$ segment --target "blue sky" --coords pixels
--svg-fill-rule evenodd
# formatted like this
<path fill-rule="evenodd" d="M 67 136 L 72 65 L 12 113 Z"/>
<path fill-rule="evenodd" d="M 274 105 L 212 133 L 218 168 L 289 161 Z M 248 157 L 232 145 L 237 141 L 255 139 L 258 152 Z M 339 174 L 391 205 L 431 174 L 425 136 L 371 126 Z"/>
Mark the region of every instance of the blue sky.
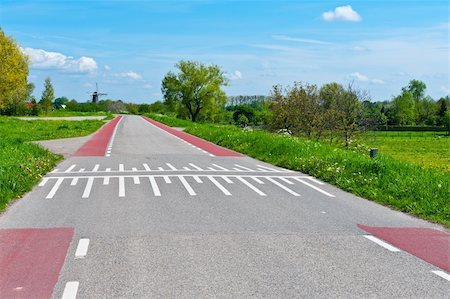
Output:
<path fill-rule="evenodd" d="M 161 79 L 181 59 L 219 65 L 231 81 L 225 89 L 228 95 L 268 95 L 274 84 L 290 85 L 296 80 L 320 85 L 332 81 L 345 84 L 352 82 L 359 87 L 368 91 L 374 101 L 389 99 L 412 79 L 424 80 L 429 95 L 436 98 L 450 94 L 449 69 L 449 1 L 302 1 L 122 1 L 118 0 L 102 1 L 39 1 L 1 0 L 0 5 L 0 25 L 6 34 L 13 36 L 31 59 L 30 81 L 36 84 L 35 95 L 40 98 L 45 77 L 51 76 L 56 96 L 64 96 L 82 101 L 89 100 L 87 92 L 93 90 L 97 81 L 101 91 L 107 92 L 109 98 L 142 103 L 150 103 L 161 99 Z"/>

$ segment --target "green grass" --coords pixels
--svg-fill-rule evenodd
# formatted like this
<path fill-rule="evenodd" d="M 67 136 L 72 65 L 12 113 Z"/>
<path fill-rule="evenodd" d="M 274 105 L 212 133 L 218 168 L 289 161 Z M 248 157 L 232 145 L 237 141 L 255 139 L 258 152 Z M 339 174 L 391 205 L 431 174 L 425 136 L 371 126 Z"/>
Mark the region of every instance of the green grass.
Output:
<path fill-rule="evenodd" d="M 362 142 L 371 147 L 377 147 L 382 154 L 398 160 L 410 163 L 426 168 L 432 168 L 448 172 L 450 172 L 450 137 L 445 136 L 445 132 L 386 132 L 368 132 L 361 135 Z"/>
<path fill-rule="evenodd" d="M 408 213 L 443 224 L 450 228 L 450 182 L 448 173 L 432 169 L 427 169 L 383 155 L 371 160 L 367 154 L 362 154 L 358 150 L 352 151 L 297 137 L 286 137 L 262 131 L 245 131 L 232 126 L 225 126 L 184 123 L 187 132 L 205 139 L 217 144 L 240 152 L 269 163 L 308 174 L 330 183 L 352 193 Z M 170 118 L 151 115 L 153 119 L 169 124 L 173 123 L 180 124 L 177 120 L 167 120 Z"/>
<path fill-rule="evenodd" d="M 61 109 L 60 110 L 56 110 L 49 112 L 46 116 L 44 112 L 39 115 L 42 117 L 62 117 L 81 116 L 107 116 L 112 114 L 103 111 L 93 112 L 92 112 L 70 111 Z"/>
<path fill-rule="evenodd" d="M 0 211 L 4 210 L 11 200 L 19 197 L 30 190 L 39 181 L 40 177 L 52 169 L 62 158 L 62 156 L 54 154 L 29 141 L 74 137 L 87 135 L 97 130 L 105 122 L 97 120 L 75 121 L 46 121 L 42 120 L 24 121 L 10 117 L 0 117 Z"/>

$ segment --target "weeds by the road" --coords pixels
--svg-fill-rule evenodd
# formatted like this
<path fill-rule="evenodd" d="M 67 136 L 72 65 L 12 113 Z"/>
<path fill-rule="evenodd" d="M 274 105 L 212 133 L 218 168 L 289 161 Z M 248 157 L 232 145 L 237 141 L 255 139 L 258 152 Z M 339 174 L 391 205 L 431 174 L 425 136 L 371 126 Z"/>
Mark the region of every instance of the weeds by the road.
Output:
<path fill-rule="evenodd" d="M 97 130 L 104 122 L 97 120 L 75 121 L 46 121 L 40 120 L 28 121 L 24 121 L 9 117 L 0 117 L 0 211 L 2 211 L 11 200 L 20 196 L 31 189 L 39 180 L 41 176 L 51 170 L 63 157 L 52 153 L 29 141 L 74 137 L 87 135 Z"/>
<path fill-rule="evenodd" d="M 445 172 L 431 169 L 427 169 L 388 157 L 381 155 L 374 159 L 357 151 L 351 151 L 302 138 L 281 136 L 263 131 L 245 131 L 232 126 L 183 123 L 187 132 L 205 139 L 217 144 L 240 152 L 255 158 L 275 165 L 309 174 L 355 194 L 392 207 L 401 211 L 413 214 L 446 225 L 450 227 L 450 185 L 449 174 Z M 180 127 L 179 121 L 170 118 L 151 115 L 152 118 L 170 125 L 175 124 Z"/>

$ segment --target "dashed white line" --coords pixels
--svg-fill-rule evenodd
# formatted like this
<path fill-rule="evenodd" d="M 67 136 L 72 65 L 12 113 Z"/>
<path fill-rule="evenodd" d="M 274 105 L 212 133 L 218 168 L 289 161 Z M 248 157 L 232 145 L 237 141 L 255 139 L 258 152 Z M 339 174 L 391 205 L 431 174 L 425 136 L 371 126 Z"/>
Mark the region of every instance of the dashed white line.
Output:
<path fill-rule="evenodd" d="M 165 183 L 170 184 L 172 183 L 169 177 L 167 176 L 163 176 Z"/>
<path fill-rule="evenodd" d="M 289 193 L 295 196 L 300 196 L 300 195 L 287 187 L 283 185 L 277 181 L 269 177 L 267 177 L 265 178 L 274 184 L 278 186 Z"/>
<path fill-rule="evenodd" d="M 433 273 L 441 277 L 450 282 L 450 275 L 442 271 L 436 270 L 434 271 L 430 271 Z"/>
<path fill-rule="evenodd" d="M 227 196 L 231 196 L 231 193 L 222 185 L 213 177 L 211 176 L 207 176 L 210 181 L 220 190 Z"/>
<path fill-rule="evenodd" d="M 230 184 L 233 184 L 234 183 L 231 179 L 226 176 L 221 176 L 222 179 L 226 182 Z"/>
<path fill-rule="evenodd" d="M 151 170 L 147 163 L 143 163 L 143 165 L 146 171 L 151 171 Z"/>
<path fill-rule="evenodd" d="M 161 167 L 158 167 L 159 172 L 160 171 L 164 171 L 165 170 Z"/>
<path fill-rule="evenodd" d="M 299 178 L 293 178 L 296 180 L 299 182 L 300 182 L 311 188 L 312 188 L 321 193 L 329 197 L 335 197 L 334 195 L 327 192 L 318 187 L 315 186 Z"/>
<path fill-rule="evenodd" d="M 133 167 L 132 170 L 133 172 L 137 172 L 137 168 L 135 167 Z"/>
<path fill-rule="evenodd" d="M 256 165 L 259 167 L 273 172 L 281 172 L 279 170 L 264 166 L 260 165 Z"/>
<path fill-rule="evenodd" d="M 253 172 L 254 170 L 247 167 L 242 166 L 237 164 L 234 164 L 235 166 L 243 169 L 247 171 Z"/>
<path fill-rule="evenodd" d="M 149 178 L 151 185 L 154 195 L 159 197 L 160 195 L 161 197 L 161 194 L 158 186 L 154 177 L 153 176 L 149 176 Z"/>
<path fill-rule="evenodd" d="M 85 170 L 85 168 L 81 168 L 81 170 L 80 168 L 78 172 L 84 172 Z"/>
<path fill-rule="evenodd" d="M 229 170 L 219 165 L 212 163 L 212 165 L 221 170 L 225 171 L 229 171 Z"/>
<path fill-rule="evenodd" d="M 48 199 L 54 198 L 53 197 L 59 188 L 64 179 L 65 178 L 58 178 L 55 184 L 49 193 L 46 197 Z"/>
<path fill-rule="evenodd" d="M 78 281 L 71 281 L 66 283 L 61 299 L 76 299 L 79 283 Z"/>
<path fill-rule="evenodd" d="M 191 170 L 187 167 L 183 167 L 184 170 L 189 171 Z"/>
<path fill-rule="evenodd" d="M 267 195 L 260 190 L 247 181 L 243 178 L 241 177 L 237 177 L 238 179 L 239 180 L 254 191 L 258 194 L 262 196 L 266 196 Z"/>
<path fill-rule="evenodd" d="M 251 177 L 253 180 L 259 184 L 264 184 L 264 182 L 256 177 Z"/>
<path fill-rule="evenodd" d="M 80 239 L 76 250 L 75 257 L 76 258 L 84 258 L 87 254 L 88 248 L 90 241 L 90 240 L 86 238 L 81 238 L 83 239 Z"/>
<path fill-rule="evenodd" d="M 371 235 L 364 235 L 364 237 L 379 245 L 392 252 L 400 252 L 401 250 L 385 242 L 378 238 Z"/>
<path fill-rule="evenodd" d="M 108 176 L 109 177 L 104 177 L 103 180 L 103 185 L 109 185 L 110 177 Z"/>
<path fill-rule="evenodd" d="M 134 184 L 140 184 L 140 181 L 139 176 L 133 176 L 133 180 Z"/>
<path fill-rule="evenodd" d="M 284 177 L 280 177 L 280 179 L 290 185 L 293 185 L 294 183 L 286 178 Z"/>
<path fill-rule="evenodd" d="M 41 187 L 42 187 L 48 182 L 49 178 L 45 177 L 43 178 L 42 179 L 38 186 Z"/>
<path fill-rule="evenodd" d="M 99 164 L 96 164 L 93 169 L 92 172 L 94 172 L 98 171 L 99 167 Z"/>
<path fill-rule="evenodd" d="M 75 186 L 77 183 L 79 178 L 78 177 L 74 177 L 71 182 L 70 184 L 71 186 Z"/>
<path fill-rule="evenodd" d="M 188 183 L 184 177 L 182 176 L 178 176 L 178 177 L 180 181 L 183 185 L 187 191 L 191 196 L 195 196 L 196 194 L 192 188 Z"/>
<path fill-rule="evenodd" d="M 124 165 L 123 164 L 119 164 L 119 172 L 123 172 L 124 170 Z"/>
<path fill-rule="evenodd" d="M 89 177 L 87 181 L 87 183 L 83 193 L 82 198 L 88 198 L 90 194 L 92 186 L 94 181 L 94 177 Z"/>

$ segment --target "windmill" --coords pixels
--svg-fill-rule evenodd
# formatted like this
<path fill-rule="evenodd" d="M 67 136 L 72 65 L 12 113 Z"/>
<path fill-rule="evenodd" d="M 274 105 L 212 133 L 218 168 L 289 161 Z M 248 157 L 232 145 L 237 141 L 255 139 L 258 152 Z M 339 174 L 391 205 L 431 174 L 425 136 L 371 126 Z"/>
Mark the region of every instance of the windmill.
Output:
<path fill-rule="evenodd" d="M 96 91 L 95 91 L 91 93 L 89 91 L 89 93 L 92 98 L 92 102 L 96 104 L 98 103 L 99 97 L 99 96 L 108 95 L 105 93 L 99 93 L 98 90 L 98 85 L 96 81 Z"/>

